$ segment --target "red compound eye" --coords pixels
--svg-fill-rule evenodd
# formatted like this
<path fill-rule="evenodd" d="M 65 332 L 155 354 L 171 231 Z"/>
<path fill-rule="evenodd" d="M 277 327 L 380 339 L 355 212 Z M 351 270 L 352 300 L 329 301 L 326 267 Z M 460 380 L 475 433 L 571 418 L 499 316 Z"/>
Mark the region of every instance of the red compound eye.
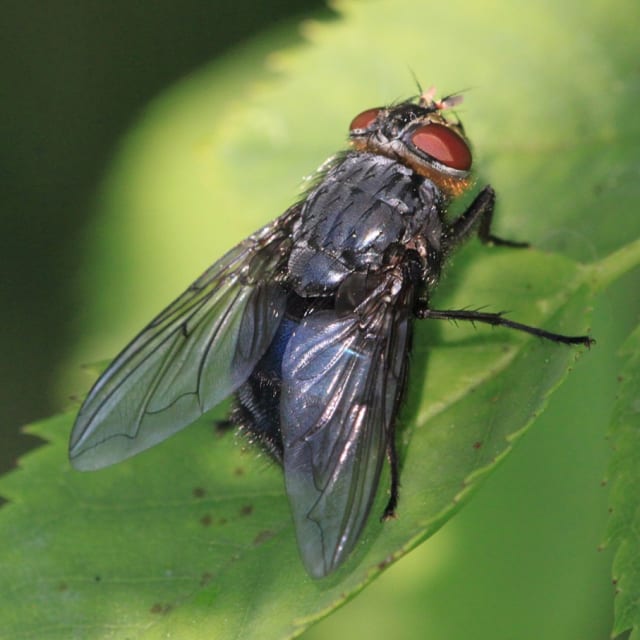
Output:
<path fill-rule="evenodd" d="M 380 108 L 373 108 L 362 112 L 355 117 L 351 122 L 349 128 L 349 132 L 354 132 L 358 130 L 363 130 L 368 128 L 374 121 L 381 110 Z"/>
<path fill-rule="evenodd" d="M 411 139 L 414 146 L 419 150 L 427 154 L 447 167 L 458 170 L 467 171 L 471 168 L 472 158 L 469 147 L 462 137 L 444 125 L 433 123 L 418 128 L 412 135 Z"/>

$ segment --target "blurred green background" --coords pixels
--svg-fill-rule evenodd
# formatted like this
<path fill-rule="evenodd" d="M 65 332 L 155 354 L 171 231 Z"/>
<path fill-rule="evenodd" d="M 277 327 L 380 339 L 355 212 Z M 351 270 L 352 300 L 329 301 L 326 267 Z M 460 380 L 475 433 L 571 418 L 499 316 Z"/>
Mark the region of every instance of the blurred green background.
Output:
<path fill-rule="evenodd" d="M 84 303 L 79 277 L 91 253 L 86 229 L 94 218 L 98 189 L 120 140 L 152 98 L 185 75 L 230 50 L 236 44 L 285 21 L 319 10 L 328 13 L 321 0 L 282 0 L 242 3 L 226 0 L 145 1 L 57 0 L 46 2 L 12 0 L 0 3 L 0 66 L 3 89 L 0 104 L 0 194 L 2 215 L 0 301 L 2 328 L 0 335 L 0 428 L 3 445 L 0 449 L 0 472 L 10 467 L 18 456 L 36 442 L 17 433 L 21 425 L 59 410 L 67 403 L 56 377 L 72 346 L 77 343 Z"/>
<path fill-rule="evenodd" d="M 1 434 L 0 470 L 6 470 L 34 441 L 18 434 L 19 425 L 60 410 L 87 383 L 76 373 L 83 361 L 111 356 L 125 335 L 150 318 L 129 313 L 126 304 L 107 316 L 106 301 L 135 296 L 136 284 L 129 281 L 126 258 L 118 273 L 119 241 L 109 224 L 95 215 L 102 205 L 103 179 L 124 135 L 155 96 L 199 67 L 225 55 L 233 62 L 238 43 L 309 14 L 329 20 L 335 16 L 319 2 L 234 3 L 230 2 L 86 2 L 4 2 L 0 8 L 0 64 L 3 70 L 1 196 L 3 200 L 2 271 Z M 608 451 L 604 438 L 615 391 L 619 363 L 614 353 L 639 316 L 638 273 L 628 275 L 600 298 L 591 328 L 600 345 L 583 358 L 536 425 L 472 501 L 433 539 L 400 561 L 353 602 L 306 634 L 307 639 L 335 637 L 404 638 L 595 640 L 609 637 L 614 592 L 609 579 L 610 551 L 597 551 L 606 527 L 606 489 L 599 486 L 606 473 Z M 101 302 L 85 293 L 95 271 L 95 242 L 102 257 L 110 252 L 114 259 L 107 274 L 99 274 L 96 286 L 106 286 Z M 504 38 L 486 42 L 488 47 L 520 47 L 515 34 L 504 32 Z M 170 298 L 159 282 L 152 311 Z M 618 3 L 620 19 L 633 18 L 632 4 Z M 291 167 L 291 182 L 313 168 Z M 152 260 L 140 246 L 140 270 Z M 177 294 L 182 275 L 168 289 Z M 175 255 L 184 256 L 190 248 L 176 247 Z M 262 56 L 254 61 L 258 72 L 264 63 Z M 274 48 L 283 47 L 283 38 L 274 39 Z M 121 323 L 108 335 L 110 322 Z"/>

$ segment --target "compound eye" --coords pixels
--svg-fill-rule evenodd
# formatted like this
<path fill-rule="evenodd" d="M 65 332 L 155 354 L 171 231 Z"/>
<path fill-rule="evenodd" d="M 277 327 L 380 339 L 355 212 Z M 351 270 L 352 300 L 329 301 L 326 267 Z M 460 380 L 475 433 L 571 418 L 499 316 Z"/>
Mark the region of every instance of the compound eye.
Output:
<path fill-rule="evenodd" d="M 380 108 L 373 108 L 364 111 L 357 115 L 351 122 L 349 128 L 350 133 L 356 133 L 362 130 L 365 130 L 369 128 L 375 120 L 381 110 Z"/>
<path fill-rule="evenodd" d="M 411 136 L 411 141 L 416 148 L 447 167 L 458 170 L 467 171 L 471 168 L 472 160 L 470 148 L 462 137 L 444 125 L 434 123 L 419 127 Z"/>

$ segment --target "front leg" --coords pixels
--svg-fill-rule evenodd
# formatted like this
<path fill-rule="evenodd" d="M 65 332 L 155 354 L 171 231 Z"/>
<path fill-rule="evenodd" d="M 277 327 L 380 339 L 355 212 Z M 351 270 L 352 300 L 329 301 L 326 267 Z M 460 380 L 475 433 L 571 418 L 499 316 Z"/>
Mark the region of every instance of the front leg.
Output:
<path fill-rule="evenodd" d="M 491 234 L 491 226 L 495 204 L 495 192 L 491 186 L 486 186 L 476 197 L 470 205 L 449 227 L 446 234 L 448 249 L 461 243 L 471 235 L 477 227 L 478 236 L 482 243 L 515 248 L 525 248 L 530 245 L 525 242 L 518 242 L 503 239 Z"/>

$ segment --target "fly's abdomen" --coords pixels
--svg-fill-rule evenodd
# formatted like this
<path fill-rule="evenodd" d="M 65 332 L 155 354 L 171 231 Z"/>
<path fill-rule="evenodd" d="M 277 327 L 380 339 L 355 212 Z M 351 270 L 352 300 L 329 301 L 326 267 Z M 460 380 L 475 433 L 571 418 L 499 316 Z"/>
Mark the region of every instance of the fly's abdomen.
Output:
<path fill-rule="evenodd" d="M 280 403 L 282 376 L 282 359 L 290 339 L 308 309 L 309 301 L 298 297 L 294 292 L 288 296 L 286 311 L 269 347 L 255 367 L 248 379 L 236 390 L 234 407 L 231 416 L 231 420 L 249 434 L 251 439 L 256 441 L 276 460 L 282 464 L 283 450 L 281 428 Z"/>
<path fill-rule="evenodd" d="M 308 196 L 301 215 L 301 223 L 295 231 L 293 247 L 289 261 L 289 273 L 297 293 L 302 296 L 327 295 L 334 291 L 347 276 L 354 272 L 375 270 L 382 266 L 387 248 L 392 244 L 405 241 L 414 228 L 413 214 L 424 207 L 418 195 L 418 177 L 409 169 L 388 158 L 368 153 L 354 153 L 346 156 L 342 162 L 330 170 L 322 181 Z"/>

